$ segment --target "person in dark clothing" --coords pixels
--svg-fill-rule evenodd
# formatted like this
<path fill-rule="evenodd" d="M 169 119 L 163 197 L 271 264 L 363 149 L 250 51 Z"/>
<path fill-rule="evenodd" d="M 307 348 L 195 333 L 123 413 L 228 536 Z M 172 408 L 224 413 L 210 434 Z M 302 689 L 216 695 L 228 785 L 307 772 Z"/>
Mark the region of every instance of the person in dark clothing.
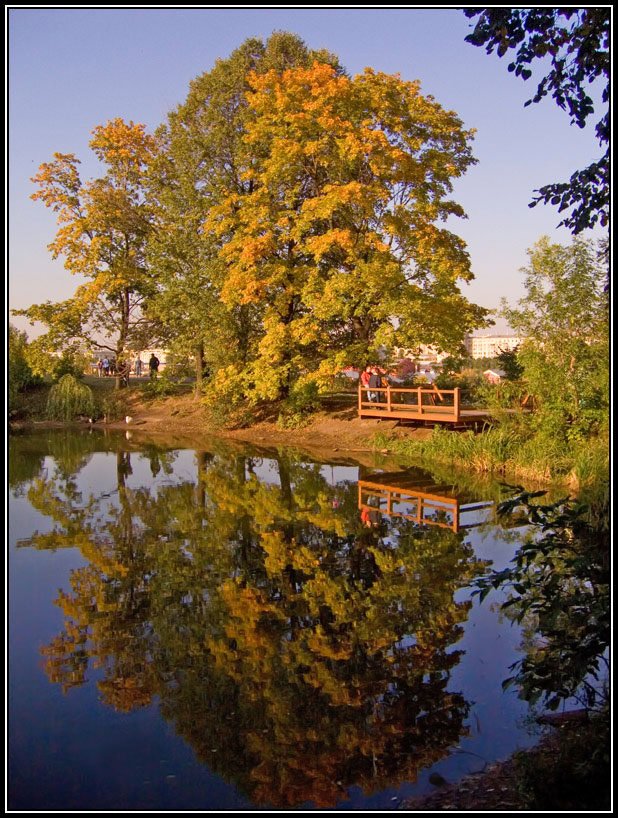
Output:
<path fill-rule="evenodd" d="M 377 367 L 373 367 L 369 380 L 369 387 L 372 391 L 371 393 L 372 397 L 369 399 L 378 402 L 382 402 L 382 392 L 373 391 L 382 387 L 382 380 L 381 376 Z"/>
<path fill-rule="evenodd" d="M 159 359 L 152 352 L 149 362 L 149 368 L 150 378 L 154 379 L 157 377 L 159 365 Z"/>

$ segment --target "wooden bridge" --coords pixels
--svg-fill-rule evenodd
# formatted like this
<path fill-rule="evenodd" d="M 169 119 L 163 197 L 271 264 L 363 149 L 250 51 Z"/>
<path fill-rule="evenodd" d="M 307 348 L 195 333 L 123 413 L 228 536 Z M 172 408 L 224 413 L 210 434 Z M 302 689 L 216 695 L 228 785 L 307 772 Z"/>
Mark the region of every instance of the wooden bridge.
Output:
<path fill-rule="evenodd" d="M 450 389 L 438 389 L 435 385 L 428 387 L 390 387 L 374 388 L 358 385 L 358 413 L 360 418 L 394 419 L 402 421 L 414 421 L 451 424 L 460 428 L 483 422 L 489 418 L 489 409 L 461 409 L 460 388 Z"/>
<path fill-rule="evenodd" d="M 392 518 L 399 517 L 422 525 L 443 527 L 457 532 L 480 525 L 493 518 L 495 510 L 493 501 L 482 501 L 464 502 L 447 487 L 428 485 L 426 481 L 421 484 L 416 484 L 404 475 L 376 475 L 375 480 L 358 480 L 358 505 L 363 523 L 369 527 L 378 524 L 380 514 L 385 514 Z"/>

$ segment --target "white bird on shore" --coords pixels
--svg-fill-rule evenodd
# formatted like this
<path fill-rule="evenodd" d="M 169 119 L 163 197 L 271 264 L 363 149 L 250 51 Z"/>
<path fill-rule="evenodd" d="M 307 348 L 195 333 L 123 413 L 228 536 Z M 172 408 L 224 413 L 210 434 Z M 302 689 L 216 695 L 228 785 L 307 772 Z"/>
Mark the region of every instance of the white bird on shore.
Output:
<path fill-rule="evenodd" d="M 124 417 L 127 424 L 131 423 L 133 419 L 133 417 L 128 415 Z"/>

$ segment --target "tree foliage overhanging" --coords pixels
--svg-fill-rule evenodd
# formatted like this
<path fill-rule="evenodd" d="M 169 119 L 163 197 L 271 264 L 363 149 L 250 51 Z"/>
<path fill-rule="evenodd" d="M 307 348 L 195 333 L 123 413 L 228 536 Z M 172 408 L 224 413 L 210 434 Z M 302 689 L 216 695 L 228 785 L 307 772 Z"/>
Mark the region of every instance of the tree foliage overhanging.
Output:
<path fill-rule="evenodd" d="M 475 8 L 463 9 L 468 18 L 477 18 L 473 32 L 464 39 L 471 44 L 485 47 L 489 55 L 495 50 L 500 58 L 512 50 L 516 51 L 507 69 L 526 81 L 533 75 L 532 64 L 544 66 L 545 74 L 538 84 L 535 94 L 526 104 L 537 103 L 550 94 L 559 107 L 567 111 L 572 123 L 583 129 L 595 109 L 589 86 L 596 81 L 602 83 L 601 98 L 603 113 L 595 127 L 595 133 L 603 152 L 600 159 L 573 173 L 568 181 L 545 185 L 539 189 L 529 206 L 533 207 L 540 202 L 557 206 L 560 213 L 571 210 L 560 223 L 576 234 L 599 223 L 606 226 L 609 216 L 609 149 L 610 127 L 609 113 L 610 25 L 610 7 L 598 8 L 544 8 L 524 9 L 502 8 Z"/>

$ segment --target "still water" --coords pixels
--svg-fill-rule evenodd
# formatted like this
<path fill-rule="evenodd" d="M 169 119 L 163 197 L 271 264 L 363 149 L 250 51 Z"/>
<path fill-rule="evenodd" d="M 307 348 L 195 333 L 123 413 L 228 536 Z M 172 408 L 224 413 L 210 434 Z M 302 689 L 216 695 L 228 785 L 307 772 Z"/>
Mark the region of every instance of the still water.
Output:
<path fill-rule="evenodd" d="M 501 686 L 523 647 L 520 630 L 498 614 L 496 594 L 480 605 L 468 586 L 489 565 L 505 567 L 524 533 L 513 521 L 507 529 L 495 519 L 500 486 L 461 486 L 420 470 L 340 460 L 324 464 L 290 452 L 225 446 L 214 441 L 202 450 L 166 449 L 118 436 L 59 432 L 13 436 L 9 453 L 8 806 L 14 810 L 260 810 L 283 809 L 390 810 L 404 798 L 430 791 L 432 772 L 454 780 L 535 741 L 526 726 L 527 705 Z"/>

